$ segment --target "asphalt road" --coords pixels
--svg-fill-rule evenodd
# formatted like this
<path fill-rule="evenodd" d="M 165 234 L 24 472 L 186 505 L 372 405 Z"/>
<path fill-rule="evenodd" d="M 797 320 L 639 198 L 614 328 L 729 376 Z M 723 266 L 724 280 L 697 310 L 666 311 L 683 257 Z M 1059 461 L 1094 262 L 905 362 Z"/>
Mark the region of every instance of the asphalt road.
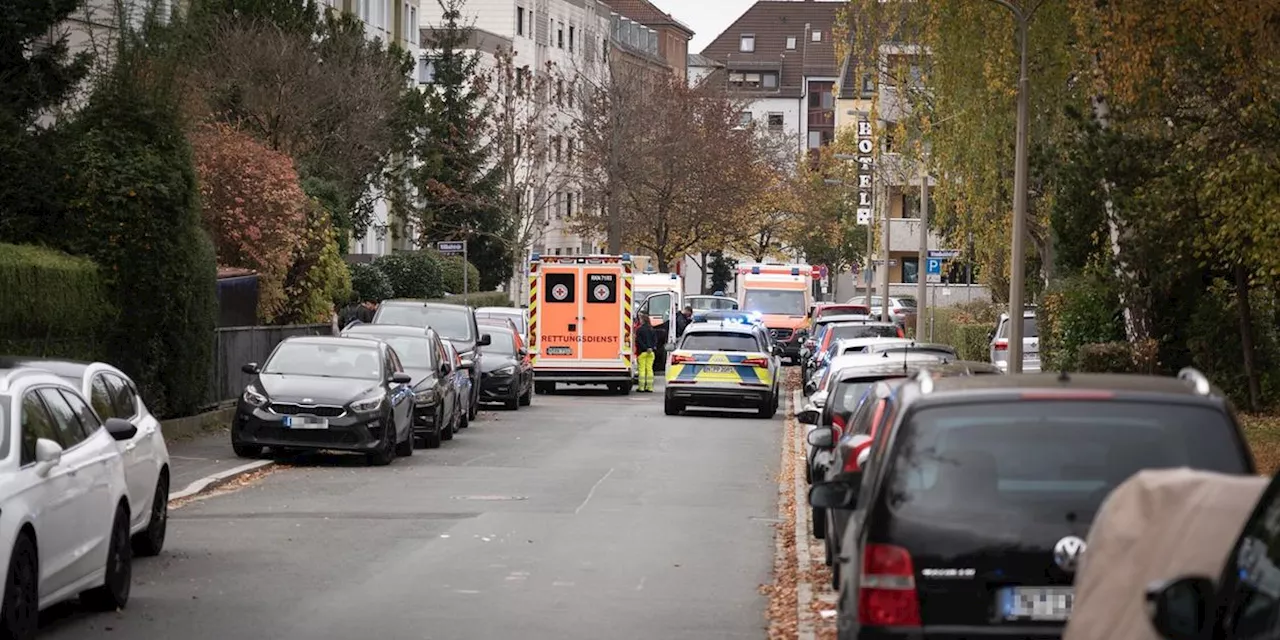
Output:
<path fill-rule="evenodd" d="M 138 638 L 313 640 L 376 637 L 384 639 L 676 639 L 764 638 L 766 601 L 757 588 L 768 581 L 773 559 L 781 421 L 721 413 L 664 417 L 660 390 L 658 394 L 535 396 L 533 407 L 488 413 L 438 451 L 421 450 L 384 468 L 365 468 L 359 460 L 341 456 L 307 456 L 241 490 L 186 505 L 172 513 L 167 549 L 160 557 L 136 560 L 132 598 L 126 611 L 94 615 L 69 604 L 44 614 L 41 639 Z"/>

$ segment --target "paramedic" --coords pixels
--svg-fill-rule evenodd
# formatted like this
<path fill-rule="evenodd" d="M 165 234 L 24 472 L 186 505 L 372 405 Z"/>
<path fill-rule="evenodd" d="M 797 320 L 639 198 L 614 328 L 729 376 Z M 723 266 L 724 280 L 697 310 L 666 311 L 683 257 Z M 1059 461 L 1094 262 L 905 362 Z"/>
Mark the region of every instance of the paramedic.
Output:
<path fill-rule="evenodd" d="M 639 353 L 638 358 L 639 371 L 638 373 L 638 392 L 653 392 L 654 378 L 653 367 L 658 341 L 658 332 L 652 325 L 647 314 L 641 313 L 637 323 L 636 348 Z"/>

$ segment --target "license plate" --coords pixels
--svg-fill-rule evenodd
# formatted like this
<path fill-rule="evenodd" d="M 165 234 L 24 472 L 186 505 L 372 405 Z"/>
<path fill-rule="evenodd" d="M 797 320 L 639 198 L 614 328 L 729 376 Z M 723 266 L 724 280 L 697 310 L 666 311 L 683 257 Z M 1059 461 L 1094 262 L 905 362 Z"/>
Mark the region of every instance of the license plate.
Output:
<path fill-rule="evenodd" d="M 545 348 L 545 353 L 550 356 L 565 355 L 571 355 L 573 350 L 569 347 L 561 346 L 554 346 Z"/>
<path fill-rule="evenodd" d="M 1004 620 L 1064 621 L 1069 618 L 1073 605 L 1074 596 L 1072 587 L 1010 587 L 999 590 L 997 606 Z"/>
<path fill-rule="evenodd" d="M 323 418 L 304 416 L 285 416 L 283 422 L 285 428 L 304 430 L 305 429 L 328 429 L 328 419 Z"/>
<path fill-rule="evenodd" d="M 708 365 L 704 367 L 704 372 L 716 374 L 728 374 L 734 371 L 733 367 L 720 365 Z"/>

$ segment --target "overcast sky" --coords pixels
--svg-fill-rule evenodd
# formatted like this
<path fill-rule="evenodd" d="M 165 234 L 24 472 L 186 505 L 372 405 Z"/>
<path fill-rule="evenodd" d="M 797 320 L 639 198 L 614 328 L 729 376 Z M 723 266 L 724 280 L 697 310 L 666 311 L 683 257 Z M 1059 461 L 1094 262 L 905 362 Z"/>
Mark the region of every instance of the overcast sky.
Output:
<path fill-rule="evenodd" d="M 749 8 L 756 0 L 649 0 L 655 5 L 692 29 L 695 33 L 689 48 L 690 53 L 699 53 Z"/>

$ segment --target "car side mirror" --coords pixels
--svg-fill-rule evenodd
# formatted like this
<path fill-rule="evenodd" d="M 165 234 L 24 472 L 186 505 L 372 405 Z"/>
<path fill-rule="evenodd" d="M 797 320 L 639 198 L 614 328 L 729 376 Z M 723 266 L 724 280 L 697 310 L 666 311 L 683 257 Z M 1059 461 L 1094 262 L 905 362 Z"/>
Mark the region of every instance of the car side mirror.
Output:
<path fill-rule="evenodd" d="M 109 434 L 117 441 L 124 441 L 132 439 L 138 432 L 137 428 L 134 424 L 127 420 L 119 418 L 108 418 L 105 422 L 105 426 Z"/>
<path fill-rule="evenodd" d="M 451 368 L 450 364 L 446 362 L 442 362 L 439 367 L 439 376 L 446 376 L 451 372 Z"/>
<path fill-rule="evenodd" d="M 848 483 L 839 481 L 815 483 L 809 490 L 809 504 L 814 507 L 830 509 L 855 509 L 857 498 L 857 493 L 854 487 Z"/>
<path fill-rule="evenodd" d="M 826 402 L 828 399 L 828 391 L 819 391 L 811 395 L 811 402 L 816 408 L 821 409 L 825 407 Z"/>
<path fill-rule="evenodd" d="M 52 440 L 42 438 L 37 440 L 35 449 L 36 467 L 36 474 L 44 478 L 60 461 L 63 450 L 61 446 L 56 442 Z"/>
<path fill-rule="evenodd" d="M 816 407 L 810 406 L 796 413 L 796 420 L 803 424 L 814 425 L 818 423 L 820 412 Z"/>
<path fill-rule="evenodd" d="M 517 350 L 517 355 L 522 358 L 526 357 L 530 354 L 529 353 L 527 349 L 522 348 Z"/>
<path fill-rule="evenodd" d="M 1208 623 L 1214 592 L 1214 584 L 1211 579 L 1196 576 L 1155 582 L 1147 586 L 1146 595 L 1147 612 L 1159 636 L 1171 640 L 1201 640 Z"/>
<path fill-rule="evenodd" d="M 256 375 L 260 372 L 260 368 L 259 364 L 254 362 L 244 364 L 241 368 L 242 372 L 252 375 Z"/>
<path fill-rule="evenodd" d="M 393 373 L 390 378 L 390 382 L 397 384 L 408 384 L 412 382 L 412 376 L 408 373 L 402 371 Z"/>
<path fill-rule="evenodd" d="M 488 346 L 492 344 L 492 335 L 485 333 L 487 334 L 482 334 L 477 342 L 477 346 Z"/>
<path fill-rule="evenodd" d="M 464 370 L 470 370 L 474 369 L 474 361 L 470 359 L 461 359 L 459 367 Z"/>
<path fill-rule="evenodd" d="M 820 427 L 810 431 L 807 435 L 807 440 L 808 444 L 816 448 L 829 449 L 834 445 L 834 437 L 833 430 L 829 427 Z"/>
<path fill-rule="evenodd" d="M 811 395 L 815 393 L 817 389 L 817 385 L 815 381 L 811 380 L 806 382 L 804 386 L 804 395 Z"/>
<path fill-rule="evenodd" d="M 782 346 L 775 344 L 771 350 L 772 354 L 779 357 L 784 356 L 785 352 Z"/>

